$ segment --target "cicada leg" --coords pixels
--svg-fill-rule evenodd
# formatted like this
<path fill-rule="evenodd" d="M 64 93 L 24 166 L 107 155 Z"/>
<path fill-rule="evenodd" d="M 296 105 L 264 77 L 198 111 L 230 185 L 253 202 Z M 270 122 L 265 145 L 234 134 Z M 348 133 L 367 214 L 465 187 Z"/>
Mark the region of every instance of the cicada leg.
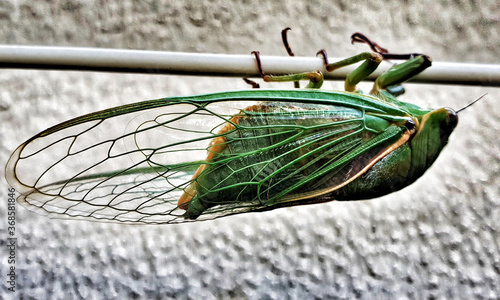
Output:
<path fill-rule="evenodd" d="M 243 79 L 245 82 L 246 83 L 252 86 L 252 88 L 260 88 L 260 87 L 259 83 L 256 82 L 247 78 L 243 78 Z"/>
<path fill-rule="evenodd" d="M 282 39 L 283 44 L 289 56 L 293 57 L 294 56 L 295 56 L 288 42 L 287 33 L 292 28 L 288 27 L 284 29 L 283 29 L 281 33 Z M 296 88 L 300 88 L 300 82 L 298 81 L 294 81 L 294 87 Z"/>
<path fill-rule="evenodd" d="M 323 74 L 319 70 L 314 72 L 307 72 L 295 74 L 283 75 L 268 75 L 263 72 L 262 66 L 260 58 L 260 55 L 258 51 L 254 51 L 251 53 L 255 56 L 259 72 L 261 76 L 265 82 L 289 82 L 291 81 L 296 82 L 300 80 L 309 80 L 309 84 L 305 88 L 315 88 L 317 89 L 321 87 L 324 81 Z"/>
<path fill-rule="evenodd" d="M 322 80 L 322 74 L 318 71 L 316 72 L 308 72 L 299 74 L 291 75 L 280 76 L 266 75 L 263 72 L 261 64 L 259 52 L 255 51 L 251 53 L 254 54 L 256 58 L 260 74 L 263 79 L 268 82 L 273 81 L 293 81 L 295 88 L 300 88 L 300 84 L 299 80 L 305 79 L 309 79 L 310 83 L 307 87 L 316 88 L 320 88 L 322 84 L 322 81 L 319 84 L 317 81 L 319 80 L 318 73 L 319 72 L 321 79 Z M 295 56 L 288 42 L 287 33 L 291 28 L 287 27 L 281 31 L 282 41 L 285 48 L 289 56 Z M 244 81 L 252 86 L 252 88 L 260 88 L 259 84 L 253 81 L 246 78 L 243 78 Z"/>
<path fill-rule="evenodd" d="M 293 57 L 294 56 L 295 56 L 290 46 L 289 45 L 287 37 L 287 32 L 292 29 L 288 27 L 281 31 L 282 41 L 285 48 L 289 56 Z M 248 84 L 252 86 L 252 88 L 260 88 L 260 86 L 258 83 L 247 78 L 243 78 L 244 81 Z M 262 77 L 264 77 L 261 66 L 260 59 L 258 52 L 255 53 L 257 54 L 253 53 L 259 61 L 258 62 L 259 71 Z M 294 87 L 296 88 L 300 88 L 300 83 L 297 79 L 297 81 L 293 81 L 294 83 Z M 307 75 L 305 79 L 310 79 Z M 271 80 L 274 81 L 281 81 L 279 80 Z M 291 81 L 289 80 L 282 80 L 285 81 Z"/>
<path fill-rule="evenodd" d="M 431 59 L 426 55 L 417 53 L 401 54 L 390 53 L 384 48 L 369 39 L 364 35 L 360 33 L 356 33 L 351 36 L 351 43 L 367 43 L 374 52 L 365 52 L 329 65 L 325 50 L 321 50 L 317 53 L 322 55 L 325 63 L 325 68 L 330 72 L 336 69 L 365 60 L 364 63 L 349 74 L 346 79 L 345 86 L 346 91 L 355 91 L 357 83 L 369 76 L 378 66 L 383 59 L 387 60 L 391 59 L 402 60 L 407 60 L 406 62 L 396 65 L 378 77 L 370 93 L 377 94 L 380 90 L 384 90 L 391 86 L 396 85 L 409 79 L 426 69 L 431 65 Z M 390 93 L 395 94 L 402 93 L 400 89 L 395 89 Z"/>
<path fill-rule="evenodd" d="M 415 76 L 427 68 L 431 66 L 431 60 L 428 56 L 424 55 L 419 55 L 419 56 L 412 58 L 401 64 L 396 65 L 391 68 L 387 71 L 380 75 L 376 80 L 372 89 L 371 94 L 375 94 L 382 90 L 386 89 L 387 87 L 396 85 L 405 81 Z"/>
<path fill-rule="evenodd" d="M 383 57 L 381 54 L 374 52 L 364 52 L 349 58 L 333 63 L 328 63 L 327 55 L 325 50 L 320 50 L 317 54 L 322 56 L 327 71 L 331 72 L 337 69 L 350 65 L 357 63 L 364 60 L 364 63 L 357 68 L 353 71 L 348 74 L 345 81 L 345 90 L 352 92 L 356 91 L 356 85 L 367 77 L 376 70 L 379 65 L 383 59 Z"/>

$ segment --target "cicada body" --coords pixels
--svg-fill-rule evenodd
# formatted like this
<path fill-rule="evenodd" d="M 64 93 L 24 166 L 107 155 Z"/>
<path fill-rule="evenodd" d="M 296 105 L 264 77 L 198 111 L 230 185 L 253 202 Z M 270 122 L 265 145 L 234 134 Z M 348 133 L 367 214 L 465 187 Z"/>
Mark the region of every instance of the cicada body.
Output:
<path fill-rule="evenodd" d="M 277 207 L 337 200 L 353 200 L 374 198 L 403 188 L 421 176 L 437 157 L 457 122 L 456 114 L 450 109 L 426 110 L 397 100 L 388 93 L 382 92 L 376 97 L 357 93 L 299 89 L 295 90 L 255 90 L 220 93 L 189 97 L 167 98 L 127 105 L 79 117 L 48 129 L 25 142 L 14 152 L 6 168 L 7 179 L 21 194 L 18 201 L 30 209 L 57 217 L 66 216 L 96 220 L 136 223 L 172 223 L 209 219 L 243 212 L 269 210 Z"/>
<path fill-rule="evenodd" d="M 458 121 L 457 113 L 450 109 L 426 110 L 398 100 L 387 90 L 421 72 L 431 64 L 428 56 L 417 54 L 391 54 L 361 34 L 353 34 L 352 41 L 369 43 L 375 52 L 366 52 L 332 64 L 328 64 L 325 51 L 321 51 L 327 72 L 364 60 L 363 64 L 348 75 L 345 84 L 346 91 L 319 91 L 323 79 L 320 71 L 280 76 L 270 76 L 263 73 L 258 53 L 254 51 L 260 73 L 265 81 L 294 81 L 310 79 L 309 89 L 279 90 L 253 90 L 159 99 L 122 106 L 82 116 L 47 129 L 25 142 L 12 155 L 6 167 L 7 181 L 21 193 L 18 201 L 29 209 L 51 216 L 132 223 L 173 223 L 209 219 L 245 212 L 270 210 L 278 207 L 338 200 L 370 199 L 399 190 L 415 181 L 430 167 L 446 144 Z M 356 84 L 375 70 L 382 59 L 406 59 L 404 63 L 395 66 L 378 77 L 369 96 L 356 90 Z"/>

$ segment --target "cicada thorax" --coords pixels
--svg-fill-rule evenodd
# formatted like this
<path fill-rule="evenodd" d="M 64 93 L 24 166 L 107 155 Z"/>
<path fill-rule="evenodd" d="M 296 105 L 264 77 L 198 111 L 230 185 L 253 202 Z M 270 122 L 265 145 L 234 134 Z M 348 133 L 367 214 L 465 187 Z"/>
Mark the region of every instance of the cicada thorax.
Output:
<path fill-rule="evenodd" d="M 195 218 L 206 209 L 217 205 L 250 206 L 273 206 L 287 202 L 308 201 L 328 193 L 334 188 L 357 176 L 365 166 L 386 148 L 385 144 L 367 149 L 365 153 L 355 158 L 348 158 L 353 151 L 388 127 L 390 122 L 383 121 L 381 128 L 366 130 L 368 118 L 363 110 L 346 107 L 280 102 L 282 103 L 263 103 L 245 108 L 241 113 L 231 118 L 220 130 L 217 137 L 212 140 L 208 148 L 206 163 L 200 166 L 191 183 L 179 201 L 179 207 L 187 210 L 186 218 Z M 339 162 L 347 166 L 331 166 Z"/>

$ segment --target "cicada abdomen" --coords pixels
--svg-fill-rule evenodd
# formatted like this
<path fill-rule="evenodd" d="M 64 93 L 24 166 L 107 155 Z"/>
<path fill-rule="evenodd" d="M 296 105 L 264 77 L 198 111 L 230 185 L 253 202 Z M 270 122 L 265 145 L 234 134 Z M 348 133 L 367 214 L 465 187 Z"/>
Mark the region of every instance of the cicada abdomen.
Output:
<path fill-rule="evenodd" d="M 349 158 L 352 151 L 387 128 L 391 124 L 381 118 L 377 118 L 378 127 L 368 128 L 374 124 L 374 116 L 367 116 L 363 110 L 343 106 L 294 103 L 280 102 L 282 103 L 264 103 L 248 107 L 228 122 L 210 144 L 206 161 L 195 174 L 192 182 L 179 201 L 179 205 L 187 210 L 186 218 L 196 218 L 207 209 L 219 205 L 226 210 L 246 210 L 257 207 L 264 209 L 276 206 L 295 204 L 299 201 L 312 203 L 326 200 L 326 195 L 358 172 L 363 165 L 380 151 L 379 147 L 374 147 L 356 159 Z"/>

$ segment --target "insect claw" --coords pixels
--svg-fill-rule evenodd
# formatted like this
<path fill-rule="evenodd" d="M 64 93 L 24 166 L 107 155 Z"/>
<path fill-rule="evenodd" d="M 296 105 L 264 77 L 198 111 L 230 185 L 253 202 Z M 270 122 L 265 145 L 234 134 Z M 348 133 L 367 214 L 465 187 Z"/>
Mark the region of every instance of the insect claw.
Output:
<path fill-rule="evenodd" d="M 289 26 L 281 31 L 282 40 L 285 48 L 289 56 L 294 56 L 294 54 L 289 45 L 287 38 L 287 31 L 291 30 L 291 28 Z"/>
<path fill-rule="evenodd" d="M 260 87 L 259 83 L 256 82 L 247 78 L 242 78 L 246 83 L 252 86 L 252 88 L 260 88 Z"/>
<path fill-rule="evenodd" d="M 393 53 L 389 53 L 389 51 L 371 40 L 363 34 L 356 32 L 351 37 L 351 44 L 358 43 L 363 43 L 368 44 L 372 51 L 382 55 L 384 60 L 388 60 L 392 59 L 399 60 L 406 60 L 414 58 L 418 56 L 424 56 L 428 58 L 428 56 L 420 53 L 399 54 Z"/>
<path fill-rule="evenodd" d="M 323 49 L 319 50 L 316 54 L 316 56 L 321 55 L 323 59 L 324 65 L 327 66 L 328 64 L 328 60 L 326 50 Z"/>
<path fill-rule="evenodd" d="M 266 76 L 263 71 L 261 63 L 260 55 L 259 51 L 252 51 L 251 54 L 255 56 L 258 68 L 259 73 L 262 78 L 264 78 Z"/>
<path fill-rule="evenodd" d="M 362 33 L 356 32 L 351 37 L 351 42 L 352 44 L 357 43 L 364 43 L 368 44 L 373 51 L 380 54 L 388 53 L 388 50 L 382 47 L 376 43 L 372 41 Z"/>

